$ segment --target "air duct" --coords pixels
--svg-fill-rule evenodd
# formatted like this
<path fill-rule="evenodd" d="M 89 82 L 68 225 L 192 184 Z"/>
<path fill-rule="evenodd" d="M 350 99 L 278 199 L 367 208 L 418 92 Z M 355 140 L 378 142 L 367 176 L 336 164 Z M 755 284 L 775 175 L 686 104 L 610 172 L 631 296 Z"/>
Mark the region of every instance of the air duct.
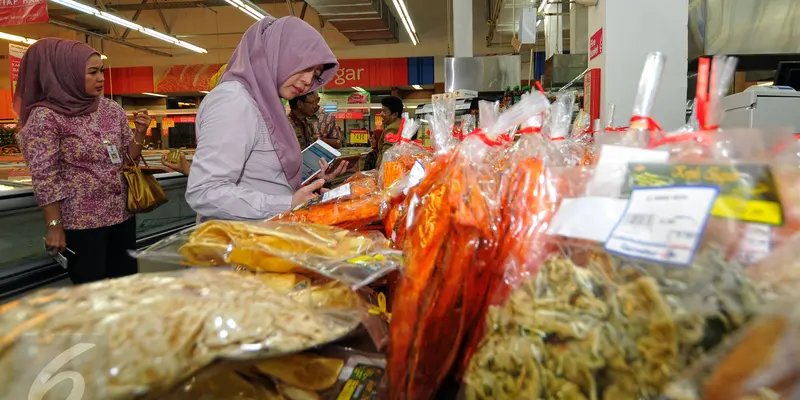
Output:
<path fill-rule="evenodd" d="M 356 45 L 368 45 L 394 43 L 398 43 L 398 24 L 384 0 L 306 0 L 307 4 L 316 10 L 318 14 Z"/>

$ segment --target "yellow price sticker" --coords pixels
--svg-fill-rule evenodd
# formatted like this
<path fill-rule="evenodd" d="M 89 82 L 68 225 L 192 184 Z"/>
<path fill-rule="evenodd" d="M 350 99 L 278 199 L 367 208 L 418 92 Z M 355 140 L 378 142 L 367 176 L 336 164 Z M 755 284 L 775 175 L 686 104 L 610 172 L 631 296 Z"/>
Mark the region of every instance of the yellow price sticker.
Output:
<path fill-rule="evenodd" d="M 351 133 L 350 138 L 350 143 L 357 144 L 364 144 L 368 143 L 369 139 L 369 134 L 367 133 Z"/>
<path fill-rule="evenodd" d="M 175 123 L 173 119 L 163 118 L 161 124 L 162 124 L 162 128 L 171 128 L 175 127 Z"/>

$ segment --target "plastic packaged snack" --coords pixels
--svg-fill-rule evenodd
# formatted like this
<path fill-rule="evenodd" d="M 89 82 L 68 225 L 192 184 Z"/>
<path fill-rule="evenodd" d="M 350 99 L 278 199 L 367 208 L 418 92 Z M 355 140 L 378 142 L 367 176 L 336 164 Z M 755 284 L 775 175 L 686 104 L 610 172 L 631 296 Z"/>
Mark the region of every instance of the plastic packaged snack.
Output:
<path fill-rule="evenodd" d="M 393 141 L 394 145 L 384 153 L 379 175 L 379 185 L 385 190 L 408 173 L 414 165 L 417 160 L 430 155 L 430 152 L 423 147 L 422 144 L 411 140 L 412 136 L 418 132 L 419 124 L 415 119 L 406 119 L 403 123 L 401 134 L 396 137 Z"/>
<path fill-rule="evenodd" d="M 385 241 L 374 240 L 374 237 L 323 225 L 283 222 L 255 222 L 209 221 L 183 233 L 170 237 L 137 254 L 138 258 L 177 262 L 191 266 L 204 267 L 226 265 L 240 266 L 253 271 L 280 273 L 299 273 L 320 276 L 339 281 L 355 289 L 367 285 L 398 267 L 402 259 L 400 253 L 386 248 Z"/>
<path fill-rule="evenodd" d="M 86 397 L 96 399 L 124 399 L 148 396 L 155 398 L 213 362 L 221 360 L 258 360 L 306 350 L 344 337 L 360 324 L 364 309 L 312 309 L 271 289 L 257 280 L 235 272 L 214 270 L 190 269 L 177 272 L 142 274 L 63 289 L 41 291 L 5 305 L 0 311 L 0 329 L 6 333 L 0 347 L 0 365 L 3 369 L 0 385 L 0 397 L 11 399 L 27 398 L 30 392 L 37 398 L 52 399 L 66 398 L 71 386 L 57 385 L 52 392 L 47 384 L 31 384 L 45 366 L 57 358 L 61 371 L 75 371 L 82 375 Z M 64 379 L 53 370 L 50 380 Z"/>
<path fill-rule="evenodd" d="M 521 262 L 506 269 L 505 278 L 485 321 L 486 335 L 472 357 L 464 381 L 464 394 L 467 399 L 565 398 L 586 399 L 631 399 L 654 398 L 685 368 L 750 320 L 761 302 L 758 292 L 737 263 L 726 260 L 724 248 L 709 234 L 706 222 L 716 196 L 717 188 L 678 186 L 634 189 L 629 197 L 578 196 L 593 173 L 580 168 L 550 169 L 550 176 L 535 180 L 530 191 L 542 193 L 541 208 L 532 212 L 539 218 L 527 228 L 539 233 L 530 240 Z"/>
<path fill-rule="evenodd" d="M 385 371 L 385 360 L 382 355 L 362 352 L 350 348 L 331 346 L 319 352 L 308 352 L 267 360 L 251 366 L 223 366 L 212 373 L 208 373 L 195 377 L 182 387 L 169 394 L 165 400 L 209 400 L 226 399 L 249 400 L 288 400 L 335 399 L 350 400 L 379 398 L 383 394 Z"/>
<path fill-rule="evenodd" d="M 465 337 L 478 322 L 489 282 L 496 266 L 492 259 L 495 248 L 498 220 L 498 181 L 491 164 L 486 161 L 491 146 L 502 146 L 507 143 L 496 139 L 502 134 L 506 134 L 529 117 L 519 105 L 501 115 L 491 128 L 473 132 L 449 154 L 442 154 L 415 191 L 409 211 L 404 274 L 392 299 L 392 323 L 390 327 L 389 372 L 390 398 L 426 399 L 432 398 L 456 361 Z M 443 115 L 435 112 L 432 125 L 442 130 L 433 134 L 444 137 L 449 128 Z M 537 112 L 547 106 L 547 101 L 539 95 L 538 102 L 543 105 Z"/>

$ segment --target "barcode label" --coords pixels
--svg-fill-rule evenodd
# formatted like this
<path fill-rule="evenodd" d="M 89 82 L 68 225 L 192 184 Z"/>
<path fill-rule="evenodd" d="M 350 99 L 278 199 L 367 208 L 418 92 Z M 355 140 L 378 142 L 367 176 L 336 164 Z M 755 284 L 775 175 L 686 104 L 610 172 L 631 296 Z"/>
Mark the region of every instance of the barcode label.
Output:
<path fill-rule="evenodd" d="M 655 219 L 655 215 L 651 214 L 628 214 L 625 216 L 624 223 L 627 225 L 633 226 L 635 227 L 650 228 L 654 225 Z"/>

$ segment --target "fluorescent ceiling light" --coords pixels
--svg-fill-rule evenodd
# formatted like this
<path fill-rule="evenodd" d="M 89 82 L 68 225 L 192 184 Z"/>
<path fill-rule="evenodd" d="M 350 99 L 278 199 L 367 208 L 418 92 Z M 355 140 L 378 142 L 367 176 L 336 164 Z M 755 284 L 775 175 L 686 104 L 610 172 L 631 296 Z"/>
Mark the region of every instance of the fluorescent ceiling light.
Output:
<path fill-rule="evenodd" d="M 258 6 L 251 2 L 247 0 L 226 0 L 229 4 L 235 7 L 244 13 L 258 21 L 270 15 L 265 11 Z"/>
<path fill-rule="evenodd" d="M 417 45 L 419 41 L 417 36 L 412 22 L 404 3 L 404 0 L 393 0 L 394 5 L 401 20 L 405 28 L 407 33 L 411 39 L 413 45 Z"/>
<path fill-rule="evenodd" d="M 538 20 L 536 24 L 537 28 L 541 26 L 543 20 Z"/>
<path fill-rule="evenodd" d="M 104 59 L 108 59 L 109 58 L 105 55 L 102 55 L 101 53 L 101 59 L 106 60 Z"/>
<path fill-rule="evenodd" d="M 100 10 L 92 6 L 88 5 L 72 0 L 49 0 L 55 3 L 88 14 L 115 24 L 123 26 L 130 29 L 135 30 L 163 41 L 177 45 L 198 53 L 207 53 L 207 50 L 183 41 L 173 37 L 142 26 L 126 19 L 117 16 Z"/>
<path fill-rule="evenodd" d="M 538 8 L 538 12 L 541 13 L 543 13 L 547 5 L 547 1 L 549 0 L 541 0 L 541 2 Z"/>
<path fill-rule="evenodd" d="M 36 40 L 23 37 L 6 33 L 0 32 L 0 39 L 1 39 L 13 42 L 27 44 L 32 44 L 36 42 Z"/>
<path fill-rule="evenodd" d="M 146 92 L 142 92 L 143 95 L 146 95 L 156 97 L 160 97 L 164 98 L 168 97 L 167 95 L 152 93 Z"/>
<path fill-rule="evenodd" d="M 422 86 L 418 85 L 412 85 L 413 88 L 417 90 L 421 90 L 423 89 Z"/>
<path fill-rule="evenodd" d="M 759 86 L 772 86 L 774 85 L 774 81 L 769 81 L 767 82 L 760 82 L 756 85 Z"/>
<path fill-rule="evenodd" d="M 200 93 L 207 94 L 210 92 L 208 91 L 200 91 Z"/>
<path fill-rule="evenodd" d="M 366 90 L 362 88 L 357 86 L 354 86 L 351 88 L 359 92 L 365 93 L 367 92 Z"/>

